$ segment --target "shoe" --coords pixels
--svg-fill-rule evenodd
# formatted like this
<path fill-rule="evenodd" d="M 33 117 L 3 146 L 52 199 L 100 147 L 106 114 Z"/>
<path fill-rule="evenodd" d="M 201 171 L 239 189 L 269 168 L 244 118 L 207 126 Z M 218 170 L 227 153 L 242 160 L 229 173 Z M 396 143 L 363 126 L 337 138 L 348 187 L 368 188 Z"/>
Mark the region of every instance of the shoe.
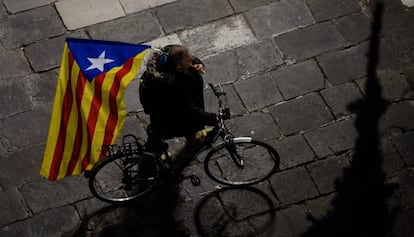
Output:
<path fill-rule="evenodd" d="M 171 161 L 172 159 L 172 154 L 169 152 L 168 151 L 166 155 L 166 153 L 162 153 L 160 157 L 162 159 L 160 160 L 167 161 Z"/>

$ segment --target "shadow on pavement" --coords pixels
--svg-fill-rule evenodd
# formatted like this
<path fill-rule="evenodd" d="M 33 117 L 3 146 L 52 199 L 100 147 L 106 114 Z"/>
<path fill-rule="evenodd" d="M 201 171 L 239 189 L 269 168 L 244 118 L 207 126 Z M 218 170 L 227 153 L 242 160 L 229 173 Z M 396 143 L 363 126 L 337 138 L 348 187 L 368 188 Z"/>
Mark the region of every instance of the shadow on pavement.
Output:
<path fill-rule="evenodd" d="M 378 125 L 380 117 L 386 110 L 387 105 L 381 94 L 381 88 L 376 76 L 376 70 L 378 62 L 379 42 L 379 34 L 381 27 L 381 16 L 383 8 L 383 2 L 377 2 L 375 8 L 370 41 L 369 60 L 367 67 L 368 73 L 368 79 L 365 90 L 366 98 L 350 105 L 349 108 L 357 113 L 355 124 L 359 134 L 354 155 L 350 166 L 344 170 L 342 181 L 338 181 L 335 185 L 338 193 L 332 202 L 332 208 L 322 220 L 314 220 L 313 226 L 303 235 L 304 237 L 359 236 L 391 236 L 392 222 L 395 216 L 397 210 L 388 210 L 387 199 L 394 191 L 395 187 L 385 184 L 385 174 L 382 168 L 383 158 L 379 148 L 379 138 Z"/>
<path fill-rule="evenodd" d="M 105 237 L 135 236 L 146 237 L 163 237 L 167 236 L 176 237 L 180 237 L 189 236 L 188 232 L 182 224 L 177 223 L 174 217 L 174 210 L 178 197 L 178 188 L 174 185 L 165 184 L 158 188 L 156 190 L 134 202 L 129 203 L 125 205 L 111 205 L 95 213 L 83 221 L 83 225 L 75 236 L 84 237 L 94 236 Z"/>
<path fill-rule="evenodd" d="M 258 189 L 251 187 L 226 187 L 209 194 L 199 201 L 194 212 L 194 219 L 198 234 L 203 237 L 208 236 L 257 236 L 266 231 L 268 227 L 272 226 L 275 218 L 275 209 L 272 201 L 266 194 Z"/>

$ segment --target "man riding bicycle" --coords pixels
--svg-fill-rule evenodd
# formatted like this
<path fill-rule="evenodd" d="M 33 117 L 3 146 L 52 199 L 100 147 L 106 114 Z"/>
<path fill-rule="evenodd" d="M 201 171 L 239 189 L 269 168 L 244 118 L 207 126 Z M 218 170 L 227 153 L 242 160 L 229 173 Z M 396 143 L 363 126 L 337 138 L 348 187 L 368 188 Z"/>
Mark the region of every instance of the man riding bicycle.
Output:
<path fill-rule="evenodd" d="M 142 76 L 139 90 L 140 100 L 146 114 L 150 115 L 150 124 L 147 128 L 147 133 L 148 137 L 146 147 L 147 151 L 153 151 L 158 152 L 166 148 L 166 144 L 163 140 L 175 137 L 186 137 L 187 143 L 191 145 L 196 142 L 196 133 L 204 128 L 204 124 L 214 126 L 217 122 L 217 115 L 214 113 L 205 112 L 204 108 L 203 87 L 203 79 L 201 75 L 205 70 L 204 65 L 201 60 L 193 56 L 188 48 L 180 45 L 170 45 L 159 50 L 155 49 L 149 57 L 146 70 Z"/>

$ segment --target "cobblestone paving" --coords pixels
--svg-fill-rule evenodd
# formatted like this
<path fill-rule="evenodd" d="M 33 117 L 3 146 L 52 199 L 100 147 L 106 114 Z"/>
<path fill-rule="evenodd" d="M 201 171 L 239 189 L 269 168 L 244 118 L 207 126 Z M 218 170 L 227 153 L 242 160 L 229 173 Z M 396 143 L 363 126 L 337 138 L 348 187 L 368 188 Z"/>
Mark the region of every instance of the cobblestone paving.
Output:
<path fill-rule="evenodd" d="M 0 236 L 104 236 L 176 236 L 158 230 L 165 227 L 163 220 L 173 213 L 177 223 L 193 236 L 198 236 L 193 212 L 198 210 L 202 218 L 202 228 L 211 229 L 212 235 L 230 236 L 312 236 L 312 231 L 327 223 L 339 224 L 330 219 L 344 201 L 359 193 L 346 186 L 349 179 L 358 180 L 363 185 L 377 164 L 381 172 L 380 185 L 393 187 L 387 195 L 379 192 L 378 199 L 385 202 L 375 207 L 384 211 L 393 222 L 386 229 L 398 237 L 413 236 L 414 201 L 414 9 L 412 1 L 385 0 L 377 76 L 387 108 L 379 119 L 378 140 L 383 162 L 374 162 L 356 176 L 351 173 L 359 167 L 357 139 L 360 135 L 355 124 L 359 115 L 349 105 L 369 96 L 366 90 L 368 74 L 367 70 L 373 1 L 359 0 L 163 0 L 144 1 L 124 0 L 0 0 Z M 193 162 L 185 172 L 198 174 L 202 182 L 201 186 L 193 187 L 189 181 L 184 181 L 174 192 L 173 204 L 160 213 L 153 213 L 151 208 L 158 199 L 151 195 L 147 202 L 129 208 L 113 207 L 94 198 L 88 189 L 87 181 L 83 176 L 69 177 L 55 183 L 43 179 L 39 174 L 48 128 L 63 43 L 66 37 L 102 39 L 139 43 L 149 42 L 156 46 L 174 43 L 186 44 L 206 65 L 206 81 L 216 84 L 221 83 L 228 94 L 233 115 L 234 133 L 266 141 L 277 149 L 281 157 L 281 170 L 266 181 L 254 186 L 274 205 L 270 211 L 267 200 L 245 190 L 233 190 L 216 194 L 200 205 L 200 200 L 218 187 L 205 175 L 201 161 Z M 123 134 L 132 132 L 144 138 L 148 119 L 138 101 L 138 81 L 134 81 L 126 92 L 128 115 Z M 206 88 L 205 95 L 207 110 L 217 111 L 216 101 L 211 91 Z M 247 218 L 239 222 L 224 218 L 232 212 Z M 374 218 L 362 210 L 366 205 L 359 203 L 360 214 L 369 219 Z M 348 226 L 349 236 L 361 236 L 352 231 Z M 182 143 L 179 139 L 171 143 Z"/>

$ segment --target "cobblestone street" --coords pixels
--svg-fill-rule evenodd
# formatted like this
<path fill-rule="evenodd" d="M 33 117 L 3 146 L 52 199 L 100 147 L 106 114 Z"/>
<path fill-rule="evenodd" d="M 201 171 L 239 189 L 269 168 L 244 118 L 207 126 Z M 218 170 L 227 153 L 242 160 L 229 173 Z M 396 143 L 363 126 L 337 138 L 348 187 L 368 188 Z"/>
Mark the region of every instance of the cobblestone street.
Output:
<path fill-rule="evenodd" d="M 414 0 L 384 0 L 377 66 L 371 44 L 374 1 L 366 0 L 154 0 L 148 1 L 126 0 L 0 0 L 0 236 L 180 236 L 170 231 L 187 232 L 193 236 L 268 236 L 285 237 L 308 236 L 381 236 L 410 237 L 414 234 Z M 231 126 L 235 136 L 249 136 L 270 143 L 279 153 L 281 161 L 280 170 L 267 180 L 250 188 L 223 188 L 206 176 L 201 158 L 192 162 L 185 170 L 186 174 L 196 173 L 201 179 L 201 186 L 194 187 L 188 179 L 176 186 L 160 190 L 128 206 L 111 206 L 93 197 L 88 187 L 88 181 L 83 175 L 68 177 L 58 181 L 48 181 L 39 174 L 45 148 L 62 51 L 66 37 L 111 40 L 137 44 L 148 43 L 156 47 L 172 44 L 185 44 L 206 65 L 205 83 L 221 84 L 226 92 L 232 113 Z M 134 80 L 127 89 L 125 98 L 128 114 L 121 136 L 130 133 L 146 139 L 145 130 L 149 120 L 140 104 L 138 94 L 139 80 Z M 205 93 L 206 111 L 217 112 L 217 99 L 206 85 Z M 182 138 L 170 141 L 173 150 L 183 144 Z M 381 91 L 374 86 L 379 83 Z"/>

